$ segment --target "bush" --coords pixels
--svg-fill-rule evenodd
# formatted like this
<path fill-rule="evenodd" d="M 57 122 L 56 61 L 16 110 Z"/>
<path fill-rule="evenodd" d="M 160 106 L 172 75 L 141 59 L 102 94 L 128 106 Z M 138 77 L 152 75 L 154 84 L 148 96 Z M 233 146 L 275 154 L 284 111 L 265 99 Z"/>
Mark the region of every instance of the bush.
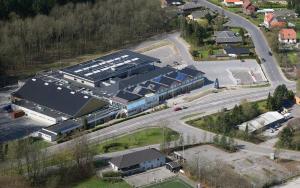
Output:
<path fill-rule="evenodd" d="M 106 171 L 108 172 L 103 172 L 102 175 L 102 177 L 106 178 L 105 177 L 107 178 L 108 177 L 120 177 L 123 175 L 119 172 L 111 171 Z"/>
<path fill-rule="evenodd" d="M 103 146 L 104 151 L 105 153 L 109 151 L 109 149 L 115 147 L 119 147 L 123 145 L 122 143 L 110 143 L 108 144 Z"/>

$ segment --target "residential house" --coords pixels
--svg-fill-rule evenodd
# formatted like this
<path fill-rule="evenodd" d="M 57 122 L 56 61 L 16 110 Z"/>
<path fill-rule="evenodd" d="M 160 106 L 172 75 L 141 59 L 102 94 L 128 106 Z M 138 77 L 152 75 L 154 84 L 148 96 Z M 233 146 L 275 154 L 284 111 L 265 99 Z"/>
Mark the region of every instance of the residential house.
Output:
<path fill-rule="evenodd" d="M 278 41 L 283 44 L 293 44 L 297 43 L 297 34 L 295 30 L 293 29 L 281 29 L 279 32 L 278 37 Z"/>
<path fill-rule="evenodd" d="M 242 8 L 243 6 L 243 12 L 248 15 L 251 15 L 255 13 L 257 8 L 254 6 L 250 0 L 244 0 L 243 4 Z"/>
<path fill-rule="evenodd" d="M 110 160 L 109 163 L 114 171 L 120 172 L 123 175 L 130 175 L 141 172 L 151 169 L 163 166 L 166 162 L 166 156 L 156 149 L 152 148 L 134 152 L 115 157 Z"/>
<path fill-rule="evenodd" d="M 209 14 L 213 16 L 214 14 L 215 16 L 215 13 L 207 9 L 202 9 L 204 10 L 200 10 L 192 12 L 189 16 L 188 14 L 188 18 L 191 20 L 198 21 L 198 20 L 206 18 L 207 15 Z"/>
<path fill-rule="evenodd" d="M 284 9 L 276 9 L 274 12 L 275 16 L 278 18 L 286 19 L 291 18 L 289 19 L 294 19 L 298 17 L 298 15 L 294 10 Z"/>
<path fill-rule="evenodd" d="M 184 4 L 183 0 L 161 0 L 161 3 L 162 7 L 171 6 L 179 6 Z"/>
<path fill-rule="evenodd" d="M 224 54 L 228 55 L 228 56 L 236 58 L 237 57 L 245 56 L 249 56 L 250 52 L 251 51 L 247 48 L 233 47 L 229 46 L 223 49 L 224 53 Z"/>
<path fill-rule="evenodd" d="M 236 6 L 242 6 L 243 5 L 243 1 L 241 0 L 224 0 L 223 3 L 224 5 L 229 7 Z"/>
<path fill-rule="evenodd" d="M 274 13 L 266 13 L 264 19 L 264 26 L 269 29 L 276 28 L 282 28 L 286 26 L 287 24 L 288 23 L 284 20 L 280 18 L 277 18 Z"/>
<path fill-rule="evenodd" d="M 243 42 L 242 37 L 236 35 L 234 32 L 230 31 L 217 31 L 214 33 L 214 37 L 217 44 L 236 44 L 241 43 Z"/>

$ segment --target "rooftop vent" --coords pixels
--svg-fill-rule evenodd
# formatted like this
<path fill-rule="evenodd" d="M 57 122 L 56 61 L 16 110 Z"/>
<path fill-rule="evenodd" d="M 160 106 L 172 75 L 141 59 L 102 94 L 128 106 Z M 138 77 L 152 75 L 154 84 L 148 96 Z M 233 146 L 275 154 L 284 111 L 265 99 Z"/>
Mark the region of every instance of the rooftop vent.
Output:
<path fill-rule="evenodd" d="M 84 96 L 85 99 L 89 98 L 87 97 L 89 96 Z"/>
<path fill-rule="evenodd" d="M 32 78 L 32 81 L 36 81 L 36 79 L 34 78 Z"/>
<path fill-rule="evenodd" d="M 46 82 L 43 84 L 47 86 L 50 84 Z"/>
<path fill-rule="evenodd" d="M 58 90 L 62 90 L 62 88 L 61 87 L 57 87 Z"/>
<path fill-rule="evenodd" d="M 73 91 L 69 92 L 74 95 L 76 93 Z"/>

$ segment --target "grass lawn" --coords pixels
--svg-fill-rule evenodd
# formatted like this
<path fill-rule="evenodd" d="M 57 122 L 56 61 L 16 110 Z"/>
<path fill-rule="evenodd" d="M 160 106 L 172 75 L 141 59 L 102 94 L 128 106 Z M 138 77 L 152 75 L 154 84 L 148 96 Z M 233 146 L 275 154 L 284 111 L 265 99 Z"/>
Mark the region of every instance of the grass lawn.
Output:
<path fill-rule="evenodd" d="M 192 186 L 191 186 L 179 179 L 175 179 L 167 181 L 157 184 L 146 187 L 147 188 L 192 188 Z"/>
<path fill-rule="evenodd" d="M 217 130 L 219 124 L 215 124 L 219 118 L 218 113 L 214 114 L 213 114 L 199 118 L 192 120 L 187 121 L 186 123 L 197 128 L 212 132 L 219 134 L 224 134 Z M 243 131 L 236 129 L 232 129 L 228 134 L 227 136 L 232 136 L 230 137 L 246 140 L 255 143 L 259 143 L 263 141 L 263 140 L 260 136 L 246 137 L 244 135 L 244 131 Z M 266 108 L 266 100 L 261 100 L 263 101 L 257 101 L 256 103 L 258 107 L 258 109 L 260 113 L 264 113 L 268 111 Z M 211 120 L 212 124 L 208 124 L 207 122 L 211 117 Z M 230 110 L 228 111 L 224 113 L 229 113 L 232 111 Z"/>
<path fill-rule="evenodd" d="M 107 182 L 102 180 L 95 177 L 91 178 L 78 184 L 79 185 L 74 186 L 74 188 L 131 188 L 131 186 L 124 181 L 119 182 L 115 183 Z"/>
<path fill-rule="evenodd" d="M 288 54 L 288 58 L 291 63 L 291 64 L 296 65 L 298 63 L 299 57 L 298 59 L 298 54 L 295 52 L 291 52 L 289 53 Z"/>
<path fill-rule="evenodd" d="M 167 128 L 163 131 L 163 128 L 148 128 L 150 129 L 145 129 L 134 133 L 116 138 L 97 145 L 95 145 L 95 151 L 98 153 L 105 153 L 110 152 L 119 151 L 131 148 L 140 147 L 155 144 L 159 144 L 163 142 L 163 132 L 165 132 L 165 135 L 169 135 L 170 136 L 170 140 L 176 140 L 180 137 L 178 133 Z"/>

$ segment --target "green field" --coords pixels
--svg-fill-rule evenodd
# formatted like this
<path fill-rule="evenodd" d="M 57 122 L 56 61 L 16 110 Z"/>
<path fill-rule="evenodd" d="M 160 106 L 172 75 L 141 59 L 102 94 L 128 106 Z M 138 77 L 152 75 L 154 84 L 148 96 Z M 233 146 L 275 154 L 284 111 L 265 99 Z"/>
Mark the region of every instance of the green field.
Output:
<path fill-rule="evenodd" d="M 291 52 L 289 53 L 288 54 L 288 58 L 291 64 L 296 65 L 298 62 L 299 58 L 297 53 L 295 52 Z"/>
<path fill-rule="evenodd" d="M 95 177 L 94 177 L 92 178 L 91 178 L 78 184 L 79 185 L 74 186 L 74 188 L 131 188 L 130 185 L 129 185 L 124 181 L 119 182 L 115 183 L 107 182 L 102 180 Z"/>
<path fill-rule="evenodd" d="M 110 152 L 119 151 L 131 148 L 140 147 L 149 145 L 158 144 L 162 143 L 164 138 L 164 133 L 169 137 L 171 141 L 177 140 L 179 138 L 179 134 L 178 133 L 167 128 L 163 129 L 164 128 L 148 128 L 150 129 L 145 129 L 134 133 L 116 138 L 94 146 L 97 153 L 105 153 Z"/>
<path fill-rule="evenodd" d="M 157 184 L 146 187 L 147 188 L 192 188 L 192 186 L 191 186 L 179 179 L 175 179 L 167 181 Z"/>

